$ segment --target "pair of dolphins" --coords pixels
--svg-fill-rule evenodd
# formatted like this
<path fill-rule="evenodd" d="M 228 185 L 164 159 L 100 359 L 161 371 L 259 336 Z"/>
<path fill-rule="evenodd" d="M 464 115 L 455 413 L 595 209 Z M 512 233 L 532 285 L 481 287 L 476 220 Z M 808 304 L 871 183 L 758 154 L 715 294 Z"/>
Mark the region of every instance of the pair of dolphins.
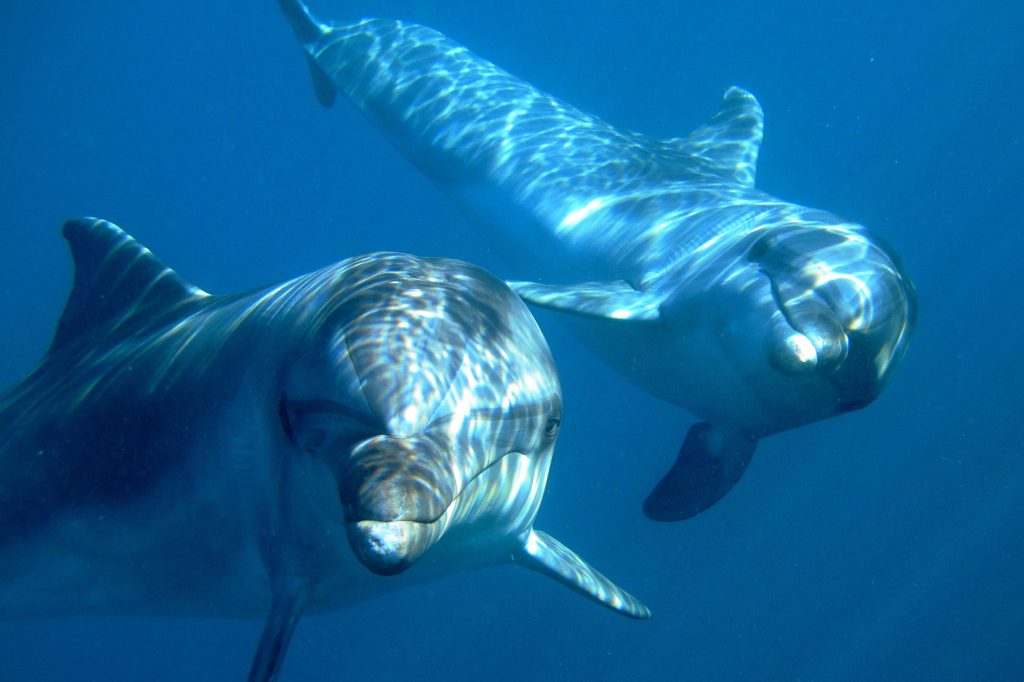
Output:
<path fill-rule="evenodd" d="M 684 138 L 660 140 L 616 129 L 518 80 L 429 28 L 381 19 L 331 27 L 313 18 L 299 0 L 278 0 L 308 59 L 317 98 L 329 106 L 340 90 L 506 251 L 508 284 L 465 262 L 388 253 L 359 256 L 273 287 L 240 294 L 210 295 L 180 277 L 119 228 L 98 218 L 69 221 L 63 230 L 75 260 L 74 286 L 51 347 L 36 371 L 0 398 L 0 616 L 139 614 L 268 616 L 248 679 L 275 680 L 295 626 L 303 611 L 326 611 L 455 570 L 512 561 L 545 574 L 628 617 L 647 618 L 650 611 L 555 539 L 533 528 L 560 424 L 562 398 L 555 366 L 541 332 L 523 302 L 563 312 L 585 344 L 637 384 L 703 418 L 687 435 L 675 464 L 643 505 L 649 518 L 684 519 L 714 504 L 739 480 L 762 436 L 866 406 L 877 396 L 904 354 L 915 314 L 914 291 L 891 251 L 859 225 L 769 196 L 753 188 L 763 115 L 753 95 L 732 87 L 712 121 Z"/>

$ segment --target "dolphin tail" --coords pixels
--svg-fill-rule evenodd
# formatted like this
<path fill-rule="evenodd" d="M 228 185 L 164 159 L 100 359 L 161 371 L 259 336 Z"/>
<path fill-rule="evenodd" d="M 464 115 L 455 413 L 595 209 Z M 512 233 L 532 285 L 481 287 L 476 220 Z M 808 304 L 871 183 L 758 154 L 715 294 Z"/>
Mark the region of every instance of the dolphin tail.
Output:
<path fill-rule="evenodd" d="M 289 22 L 298 40 L 304 45 L 317 42 L 330 28 L 318 20 L 301 0 L 278 0 L 279 7 Z"/>
<path fill-rule="evenodd" d="M 266 620 L 257 650 L 253 660 L 247 682 L 272 682 L 277 679 L 291 638 L 305 605 L 305 591 L 301 589 L 277 590 L 274 596 L 271 611 Z"/>
<path fill-rule="evenodd" d="M 651 612 L 645 605 L 597 571 L 574 552 L 546 533 L 532 530 L 524 538 L 520 547 L 514 551 L 513 558 L 516 563 L 553 578 L 581 594 L 609 608 L 629 617 L 640 619 L 650 618 Z"/>
<path fill-rule="evenodd" d="M 326 108 L 331 108 L 335 102 L 337 91 L 330 79 L 317 64 L 310 50 L 322 37 L 330 31 L 330 27 L 319 21 L 309 10 L 301 0 L 278 0 L 278 4 L 299 41 L 303 46 L 307 63 L 311 76 L 316 97 L 320 104 Z"/>
<path fill-rule="evenodd" d="M 644 514 L 654 521 L 681 521 L 696 515 L 714 505 L 734 487 L 748 467 L 756 447 L 757 439 L 719 430 L 705 421 L 691 427 L 673 466 L 656 486 L 644 503 Z"/>

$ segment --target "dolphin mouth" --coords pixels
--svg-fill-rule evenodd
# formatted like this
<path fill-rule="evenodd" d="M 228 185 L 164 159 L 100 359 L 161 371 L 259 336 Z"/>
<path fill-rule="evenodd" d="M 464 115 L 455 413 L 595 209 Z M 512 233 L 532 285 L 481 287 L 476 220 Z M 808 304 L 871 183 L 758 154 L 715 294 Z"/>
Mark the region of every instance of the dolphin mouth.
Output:
<path fill-rule="evenodd" d="M 390 576 L 402 573 L 414 564 L 443 535 L 444 527 L 440 520 L 432 522 L 360 520 L 346 523 L 346 531 L 350 546 L 359 561 L 368 569 L 377 575 Z"/>
<path fill-rule="evenodd" d="M 784 321 L 777 333 L 779 338 L 773 339 L 769 351 L 771 361 L 780 370 L 787 374 L 796 375 L 812 372 L 832 373 L 841 366 L 849 353 L 849 336 L 833 311 L 812 292 L 796 297 L 784 297 L 776 278 L 763 268 L 761 272 L 767 280 L 774 304 Z"/>
<path fill-rule="evenodd" d="M 450 463 L 449 449 L 435 440 L 420 436 L 405 438 L 379 436 L 367 440 L 353 448 L 353 465 L 349 466 L 340 490 L 345 516 L 346 533 L 351 549 L 362 564 L 373 573 L 386 576 L 402 573 L 419 560 L 444 534 L 453 509 L 463 494 L 476 479 L 501 462 L 508 453 L 498 457 L 458 485 Z"/>

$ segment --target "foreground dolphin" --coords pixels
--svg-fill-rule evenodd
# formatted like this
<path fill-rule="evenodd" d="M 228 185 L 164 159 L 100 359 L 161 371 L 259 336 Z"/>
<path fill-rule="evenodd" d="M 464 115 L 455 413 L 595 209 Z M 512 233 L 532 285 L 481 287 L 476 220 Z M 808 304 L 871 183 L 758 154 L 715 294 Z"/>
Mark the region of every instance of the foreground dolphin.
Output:
<path fill-rule="evenodd" d="M 498 279 L 464 262 L 380 253 L 354 258 L 273 287 L 242 294 L 212 296 L 189 284 L 116 226 L 100 220 L 82 218 L 64 226 L 76 262 L 73 290 L 49 352 L 37 370 L 0 399 L 0 617 L 100 614 L 158 614 L 254 617 L 270 611 L 249 679 L 274 679 L 293 629 L 302 611 L 327 611 L 453 570 L 512 561 L 546 574 L 624 615 L 646 619 L 650 612 L 552 537 L 531 528 L 541 501 L 561 417 L 560 385 L 546 342 L 522 301 Z"/>
<path fill-rule="evenodd" d="M 642 388 L 705 419 L 691 428 L 672 468 L 647 499 L 643 510 L 654 520 L 680 520 L 710 507 L 733 487 L 745 471 L 760 437 L 866 406 L 877 397 L 905 353 L 916 310 L 914 291 L 893 253 L 865 229 L 825 212 L 782 201 L 753 188 L 763 128 L 762 110 L 752 94 L 730 87 L 716 117 L 687 137 L 663 140 L 619 130 L 542 92 L 494 66 L 429 27 L 373 18 L 349 25 L 326 25 L 313 18 L 299 0 L 278 0 L 306 52 L 319 101 L 329 107 L 340 90 L 380 128 L 410 160 L 454 198 L 473 223 L 483 226 L 509 260 L 507 273 L 523 281 L 509 283 L 530 303 L 570 314 L 581 340 Z"/>

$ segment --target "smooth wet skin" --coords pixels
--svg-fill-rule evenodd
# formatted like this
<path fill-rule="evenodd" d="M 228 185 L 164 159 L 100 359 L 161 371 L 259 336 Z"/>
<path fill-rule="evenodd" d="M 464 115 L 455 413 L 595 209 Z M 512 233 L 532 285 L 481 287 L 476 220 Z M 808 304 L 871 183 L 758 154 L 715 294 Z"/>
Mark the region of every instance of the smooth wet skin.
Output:
<path fill-rule="evenodd" d="M 328 107 L 340 91 L 415 164 L 458 204 L 475 227 L 507 260 L 501 274 L 528 303 L 562 312 L 583 343 L 642 388 L 699 416 L 675 464 L 644 505 L 649 517 L 664 521 L 684 519 L 711 506 L 738 482 L 760 438 L 866 406 L 879 395 L 906 352 L 916 313 L 915 291 L 893 251 L 867 229 L 825 211 L 783 201 L 755 188 L 756 167 L 763 131 L 763 112 L 753 94 L 729 87 L 716 116 L 686 137 L 659 139 L 619 129 L 531 86 L 428 27 L 383 18 L 328 24 L 313 18 L 299 0 L 278 0 L 304 50 L 319 101 Z"/>
<path fill-rule="evenodd" d="M 650 611 L 555 540 L 534 529 L 561 418 L 561 389 L 548 347 L 524 303 L 503 282 L 467 263 L 382 252 L 354 258 L 280 284 L 239 294 L 211 295 L 188 283 L 116 226 L 98 219 L 69 221 L 64 232 L 75 258 L 75 284 L 51 348 L 33 373 L 0 397 L 0 618 L 98 615 L 266 617 L 249 680 L 275 680 L 295 626 L 304 611 L 325 612 L 452 571 L 512 562 L 548 575 L 623 615 L 646 619 Z"/>

